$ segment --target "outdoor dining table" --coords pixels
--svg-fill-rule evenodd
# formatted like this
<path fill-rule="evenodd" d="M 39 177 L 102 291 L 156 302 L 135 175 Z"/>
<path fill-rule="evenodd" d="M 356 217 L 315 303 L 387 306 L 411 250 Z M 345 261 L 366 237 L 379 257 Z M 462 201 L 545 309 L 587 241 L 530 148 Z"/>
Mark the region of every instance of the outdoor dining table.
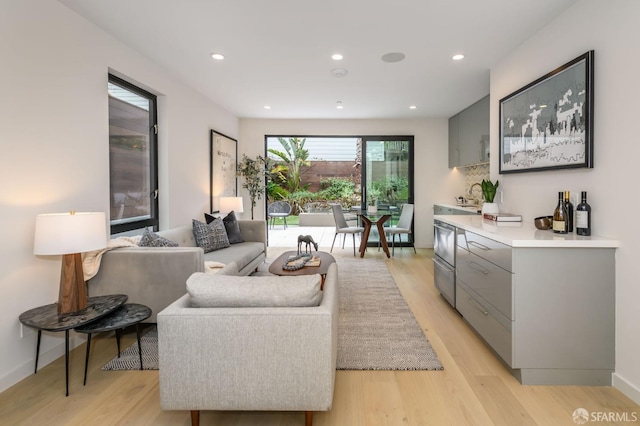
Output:
<path fill-rule="evenodd" d="M 391 218 L 391 214 L 369 213 L 364 213 L 359 213 L 364 229 L 360 247 L 360 258 L 364 257 L 368 242 L 368 240 L 373 224 L 376 225 L 379 235 L 380 243 L 387 257 L 391 258 L 384 230 L 384 223 Z"/>

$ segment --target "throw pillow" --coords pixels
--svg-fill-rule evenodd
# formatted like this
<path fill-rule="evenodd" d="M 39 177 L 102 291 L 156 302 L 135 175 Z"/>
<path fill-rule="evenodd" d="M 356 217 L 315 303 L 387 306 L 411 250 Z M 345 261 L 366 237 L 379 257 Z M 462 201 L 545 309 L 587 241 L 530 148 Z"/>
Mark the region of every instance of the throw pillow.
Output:
<path fill-rule="evenodd" d="M 240 229 L 234 211 L 231 211 L 227 216 L 223 218 L 223 221 L 230 244 L 242 243 L 244 240 L 242 237 Z"/>
<path fill-rule="evenodd" d="M 207 224 L 209 224 L 214 220 L 216 219 L 216 216 L 211 215 L 213 214 L 204 213 L 205 220 Z"/>
<path fill-rule="evenodd" d="M 157 234 L 147 228 L 144 232 L 142 236 L 138 245 L 142 247 L 177 247 L 179 243 L 176 243 Z"/>
<path fill-rule="evenodd" d="M 230 245 L 222 219 L 216 218 L 209 224 L 204 223 L 193 219 L 192 221 L 193 227 L 193 231 L 197 246 L 202 248 L 206 253 L 224 248 L 231 246 Z"/>

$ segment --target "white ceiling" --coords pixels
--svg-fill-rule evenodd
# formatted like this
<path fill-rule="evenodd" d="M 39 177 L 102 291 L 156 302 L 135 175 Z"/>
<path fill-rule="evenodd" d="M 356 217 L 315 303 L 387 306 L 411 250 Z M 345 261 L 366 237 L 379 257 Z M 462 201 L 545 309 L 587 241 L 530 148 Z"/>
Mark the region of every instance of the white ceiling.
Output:
<path fill-rule="evenodd" d="M 58 0 L 69 7 L 237 116 L 245 118 L 400 118 L 451 116 L 489 93 L 489 68 L 578 0 L 394 0 Z M 391 52 L 403 52 L 407 58 L 397 63 L 382 62 L 381 56 Z M 330 70 L 337 67 L 347 68 L 348 75 L 334 78 Z M 209 55 L 218 51 L 226 56 L 225 61 L 213 61 Z M 467 57 L 458 63 L 451 60 L 453 53 L 463 53 Z M 345 58 L 337 63 L 331 59 L 333 53 L 341 53 Z M 342 101 L 344 109 L 336 109 L 336 101 Z"/>

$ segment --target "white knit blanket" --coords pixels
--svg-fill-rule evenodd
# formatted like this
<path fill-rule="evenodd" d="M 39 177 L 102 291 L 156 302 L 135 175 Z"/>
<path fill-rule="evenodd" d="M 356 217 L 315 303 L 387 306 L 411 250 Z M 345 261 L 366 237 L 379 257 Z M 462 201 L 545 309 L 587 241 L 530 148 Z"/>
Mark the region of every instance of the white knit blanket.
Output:
<path fill-rule="evenodd" d="M 82 254 L 84 275 L 84 280 L 86 281 L 94 277 L 98 272 L 103 254 L 113 249 L 123 247 L 136 247 L 140 241 L 141 236 L 135 236 L 131 237 L 120 237 L 109 240 L 107 247 L 99 250 L 88 252 Z"/>
<path fill-rule="evenodd" d="M 219 272 L 222 268 L 224 268 L 225 264 L 220 262 L 214 261 L 205 261 L 205 272 L 208 273 L 215 273 Z"/>

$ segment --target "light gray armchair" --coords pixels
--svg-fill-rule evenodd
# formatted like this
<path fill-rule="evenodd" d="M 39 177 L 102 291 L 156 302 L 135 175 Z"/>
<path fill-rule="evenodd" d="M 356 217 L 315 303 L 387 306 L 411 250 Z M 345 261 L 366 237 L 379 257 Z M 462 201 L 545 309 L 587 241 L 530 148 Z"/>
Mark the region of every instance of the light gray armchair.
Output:
<path fill-rule="evenodd" d="M 160 399 L 162 410 L 191 410 L 192 425 L 198 425 L 200 410 L 304 411 L 306 424 L 311 426 L 313 411 L 325 411 L 331 408 L 333 398 L 337 350 L 338 302 L 338 267 L 334 264 L 329 267 L 319 306 L 302 307 L 193 307 L 192 295 L 187 294 L 158 314 Z M 285 278 L 309 278 L 302 277 L 248 277 L 241 280 L 256 280 L 273 286 L 274 280 Z M 225 285 L 223 276 L 218 284 Z"/>

